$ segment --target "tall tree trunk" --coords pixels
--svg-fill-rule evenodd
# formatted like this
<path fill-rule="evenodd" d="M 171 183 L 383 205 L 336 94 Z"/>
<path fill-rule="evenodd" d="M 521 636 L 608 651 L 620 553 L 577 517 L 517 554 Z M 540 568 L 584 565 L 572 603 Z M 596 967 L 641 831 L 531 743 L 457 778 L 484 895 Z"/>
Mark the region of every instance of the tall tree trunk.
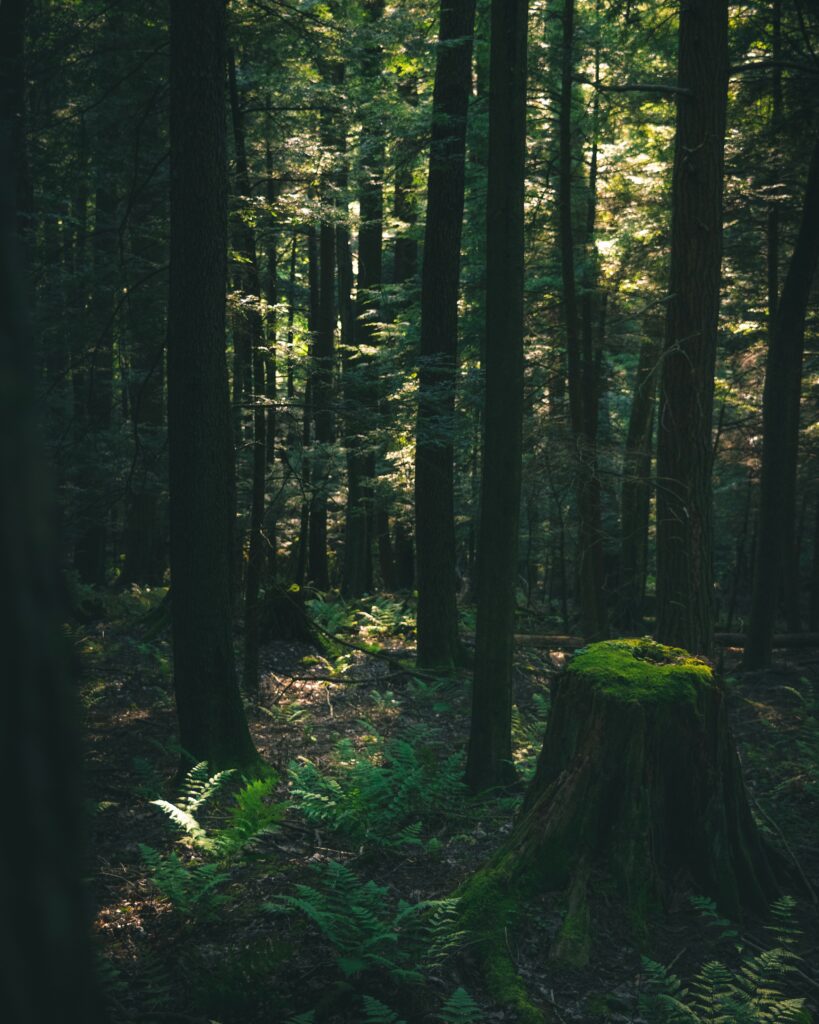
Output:
<path fill-rule="evenodd" d="M 240 285 L 242 310 L 237 317 L 237 324 L 241 320 L 241 332 L 249 348 L 252 362 L 253 440 L 250 531 L 247 569 L 245 583 L 243 688 L 247 694 L 257 695 L 259 684 L 259 645 L 260 587 L 264 572 L 265 553 L 264 522 L 264 507 L 267 459 L 265 361 L 263 326 L 260 308 L 261 288 L 255 232 L 238 210 L 235 222 L 235 242 L 240 262 L 236 273 Z M 231 50 L 228 55 L 228 66 L 236 173 L 237 203 L 246 202 L 250 194 L 250 178 L 246 147 L 243 112 L 238 91 L 235 57 Z"/>
<path fill-rule="evenodd" d="M 819 488 L 814 499 L 814 524 L 811 581 L 810 596 L 809 627 L 810 631 L 819 631 Z"/>
<path fill-rule="evenodd" d="M 514 779 L 511 752 L 512 662 L 521 484 L 521 458 L 523 395 L 524 269 L 524 169 L 525 165 L 528 7 L 526 0 L 493 0 L 491 10 L 489 165 L 487 220 L 486 394 L 478 565 L 476 652 L 470 736 L 466 775 L 469 786 L 476 791 Z"/>
<path fill-rule="evenodd" d="M 681 4 L 679 38 L 677 120 L 672 193 L 671 262 L 666 333 L 662 365 L 658 429 L 657 566 L 657 639 L 699 654 L 709 654 L 713 643 L 712 499 L 712 430 L 714 369 L 717 341 L 721 274 L 723 165 L 728 73 L 727 0 L 694 0 Z"/>
<path fill-rule="evenodd" d="M 596 450 L 598 398 L 597 362 L 594 353 L 594 301 L 589 280 L 578 302 L 573 209 L 573 166 L 572 117 L 573 81 L 575 70 L 574 47 L 574 0 L 564 0 L 560 112 L 559 117 L 560 150 L 559 155 L 559 229 L 563 291 L 563 311 L 566 333 L 570 417 L 576 452 L 576 482 L 578 525 L 578 568 L 581 633 L 592 639 L 599 639 L 606 634 L 606 612 L 603 587 L 602 539 L 600 497 Z M 597 183 L 591 179 L 589 212 L 583 235 L 590 240 L 593 234 L 595 214 L 594 190 Z M 596 177 L 596 140 L 594 140 L 592 170 Z"/>
<path fill-rule="evenodd" d="M 15 827 L 4 829 L 0 847 L 3 878 L 0 896 L 0 941 L 5 952 L 0 970 L 4 1017 L 19 1024 L 43 1024 L 68 1017 L 98 1024 L 107 1019 L 94 980 L 84 859 L 84 810 L 80 783 L 82 767 L 73 682 L 67 676 L 60 625 L 62 613 L 50 486 L 38 428 L 34 351 L 23 305 L 24 289 L 18 275 L 21 257 L 14 183 L 15 154 L 19 143 L 5 98 L 14 63 L 21 58 L 22 36 L 11 49 L 6 20 L 21 5 L 14 0 L 0 12 L 0 341 L 0 374 L 5 395 L 0 410 L 0 611 L 4 629 L 4 671 L 7 675 L 0 738 L 0 770 L 15 799 Z"/>
<path fill-rule="evenodd" d="M 311 468 L 313 491 L 310 513 L 309 577 L 320 590 L 329 589 L 329 569 L 327 553 L 327 448 L 334 439 L 334 420 L 332 407 L 333 387 L 335 312 L 335 228 L 329 221 L 321 225 L 319 236 L 319 300 L 317 329 L 315 333 L 312 377 L 313 415 L 315 426 L 315 441 L 320 448 Z"/>
<path fill-rule="evenodd" d="M 461 240 L 464 202 L 466 121 L 471 85 L 471 62 L 476 0 L 441 0 L 439 38 L 435 76 L 421 291 L 421 332 L 415 466 L 415 529 L 418 599 L 417 619 L 418 663 L 423 666 L 452 666 L 460 657 L 456 595 L 453 462 L 454 458 L 454 419 L 458 342 L 458 304 Z"/>
<path fill-rule="evenodd" d="M 168 401 L 172 626 L 175 692 L 183 758 L 208 762 L 214 768 L 255 766 L 258 759 L 248 730 L 236 678 L 232 637 L 233 599 L 234 460 L 225 348 L 225 301 L 227 233 L 227 193 L 225 95 L 225 7 L 222 0 L 203 0 L 194 7 L 186 0 L 171 0 L 170 47 L 171 227 L 168 344 Z"/>
<path fill-rule="evenodd" d="M 313 356 L 319 319 L 319 262 L 318 241 L 315 226 L 311 224 L 307 231 L 309 304 L 308 311 L 308 324 L 310 339 L 308 348 L 307 371 L 303 399 L 302 430 L 302 453 L 301 470 L 302 500 L 294 579 L 299 587 L 303 586 L 308 573 L 308 564 L 310 537 L 310 523 L 312 467 L 311 455 L 313 394 L 313 381 L 314 377 Z"/>
<path fill-rule="evenodd" d="M 651 488 L 652 441 L 654 404 L 661 346 L 660 334 L 651 323 L 649 336 L 642 341 L 635 380 L 624 457 L 621 497 L 621 534 L 618 626 L 627 633 L 638 636 L 643 628 L 643 610 L 647 570 L 648 534 Z"/>
<path fill-rule="evenodd" d="M 164 485 L 165 407 L 164 384 L 164 339 L 157 328 L 167 317 L 167 298 L 166 281 L 156 277 L 149 288 L 134 288 L 134 280 L 125 281 L 128 291 L 125 312 L 132 357 L 127 383 L 134 447 L 132 472 L 129 476 L 125 526 L 125 560 L 119 581 L 121 585 L 140 583 L 155 585 L 161 582 L 167 565 L 167 524 L 160 500 Z M 141 187 L 130 203 L 128 239 L 131 261 L 138 277 L 159 271 L 167 256 L 163 237 L 159 239 L 152 214 L 158 202 L 165 204 L 165 181 L 153 182 L 150 177 L 157 150 L 165 144 L 160 135 L 160 112 L 155 106 L 148 114 L 149 121 L 147 132 L 150 144 L 136 151 L 145 154 L 138 165 Z"/>
<path fill-rule="evenodd" d="M 809 168 L 800 228 L 779 300 L 776 304 L 769 341 L 763 397 L 763 437 L 758 540 L 756 554 L 751 617 L 744 659 L 745 668 L 759 668 L 770 662 L 778 583 L 789 537 L 793 538 L 796 513 L 796 485 L 805 322 L 811 289 L 819 259 L 819 142 L 817 138 Z M 785 562 L 788 571 L 794 571 L 793 565 Z"/>

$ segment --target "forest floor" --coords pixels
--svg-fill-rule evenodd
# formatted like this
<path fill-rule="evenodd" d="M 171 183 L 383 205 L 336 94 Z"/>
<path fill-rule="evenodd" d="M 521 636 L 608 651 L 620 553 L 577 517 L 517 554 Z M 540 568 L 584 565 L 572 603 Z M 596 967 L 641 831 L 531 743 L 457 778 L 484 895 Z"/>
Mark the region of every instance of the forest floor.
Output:
<path fill-rule="evenodd" d="M 465 937 L 453 932 L 454 908 L 447 900 L 490 856 L 511 828 L 520 793 L 470 798 L 460 783 L 468 724 L 469 673 L 433 679 L 396 666 L 413 652 L 412 617 L 399 601 L 379 600 L 356 610 L 318 602 L 324 627 L 377 650 L 375 656 L 337 646 L 332 656 L 301 643 L 271 643 L 264 647 L 261 700 L 247 709 L 255 743 L 272 772 L 268 780 L 248 788 L 237 813 L 238 780 L 229 779 L 193 813 L 202 830 L 181 831 L 153 800 L 179 801 L 173 782 L 178 760 L 168 637 L 148 638 L 144 616 L 158 596 L 136 592 L 107 600 L 104 619 L 72 630 L 81 663 L 96 921 L 104 980 L 116 1021 L 267 1022 L 512 1022 L 516 1015 L 488 1000 Z M 725 651 L 723 670 L 730 696 L 733 728 L 757 822 L 789 860 L 804 889 L 786 927 L 800 930 L 797 961 L 782 990 L 819 1007 L 819 912 L 819 651 L 801 650 L 781 658 L 765 673 L 740 675 L 737 652 Z M 547 950 L 565 912 L 564 897 L 556 892 L 525 908 L 508 935 L 510 953 L 533 1001 L 557 1022 L 656 1021 L 643 997 L 657 975 L 640 953 L 670 967 L 688 986 L 706 961 L 721 960 L 734 980 L 740 979 L 743 959 L 778 944 L 764 920 L 746 922 L 741 937 L 682 895 L 674 899 L 643 950 L 637 949 L 617 904 L 603 893 L 594 901 L 592 962 L 581 971 L 550 963 Z M 516 656 L 514 752 L 523 780 L 533 771 L 548 713 L 549 687 L 566 656 L 560 652 L 520 646 Z"/>

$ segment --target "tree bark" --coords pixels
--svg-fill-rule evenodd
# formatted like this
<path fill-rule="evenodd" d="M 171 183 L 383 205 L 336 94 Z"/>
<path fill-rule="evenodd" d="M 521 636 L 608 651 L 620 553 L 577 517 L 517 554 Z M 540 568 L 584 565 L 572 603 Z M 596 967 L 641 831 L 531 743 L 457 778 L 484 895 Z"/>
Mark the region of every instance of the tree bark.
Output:
<path fill-rule="evenodd" d="M 677 121 L 672 190 L 671 263 L 665 343 L 662 364 L 658 429 L 657 562 L 657 636 L 660 641 L 698 653 L 709 654 L 713 640 L 712 499 L 712 443 L 713 385 L 718 326 L 721 275 L 723 174 L 728 65 L 727 0 L 689 0 L 680 7 L 678 78 Z"/>
<path fill-rule="evenodd" d="M 19 273 L 21 254 L 14 171 L 20 143 L 11 109 L 5 104 L 9 80 L 22 56 L 23 35 L 9 37 L 9 20 L 24 7 L 18 0 L 0 6 L 0 375 L 5 393 L 0 408 L 0 617 L 4 631 L 4 712 L 0 726 L 0 769 L 14 801 L 14 826 L 3 829 L 0 845 L 0 939 L 4 952 L 0 974 L 4 1017 L 19 1024 L 46 1024 L 66 1017 L 101 1024 L 107 1017 L 96 987 L 90 939 L 91 918 L 84 878 L 86 873 L 83 799 L 80 784 L 82 767 L 73 681 L 68 678 L 61 624 L 62 614 L 52 496 L 39 432 L 34 352 Z"/>
<path fill-rule="evenodd" d="M 225 104 L 225 8 L 222 0 L 203 0 L 193 8 L 186 0 L 171 0 L 170 62 L 171 226 L 168 346 L 168 398 L 172 631 L 176 701 L 184 760 L 207 761 L 214 768 L 253 768 L 259 762 L 246 723 L 236 678 L 232 637 L 233 595 L 234 461 L 225 348 L 225 300 L 227 233 L 227 186 Z"/>
<path fill-rule="evenodd" d="M 458 303 L 461 242 L 464 202 L 466 122 L 471 85 L 471 62 L 476 0 L 441 0 L 438 50 L 436 61 L 421 289 L 421 329 L 415 465 L 415 535 L 418 598 L 417 619 L 417 661 L 421 667 L 451 667 L 460 657 L 456 595 L 453 461 L 455 393 L 458 344 Z"/>
<path fill-rule="evenodd" d="M 624 457 L 621 497 L 621 535 L 618 626 L 628 634 L 639 635 L 643 628 L 644 601 L 647 570 L 649 514 L 650 509 L 653 415 L 661 345 L 660 339 L 653 332 L 642 341 L 634 386 Z"/>
<path fill-rule="evenodd" d="M 514 773 L 511 754 L 512 662 L 521 488 L 521 458 L 523 401 L 524 265 L 524 174 L 525 164 L 528 6 L 526 0 L 493 0 L 491 11 L 489 166 L 487 222 L 486 396 L 478 564 L 476 650 L 470 734 L 466 778 L 473 791 L 512 781 Z"/>
<path fill-rule="evenodd" d="M 763 399 L 763 435 L 758 538 L 756 553 L 752 605 L 744 663 L 747 668 L 759 668 L 770 663 L 772 636 L 775 624 L 778 584 L 784 564 L 791 573 L 798 569 L 786 561 L 788 540 L 794 533 L 802 374 L 805 324 L 811 288 L 819 261 L 819 142 L 817 138 L 810 164 L 799 232 L 773 319 L 768 348 Z"/>
<path fill-rule="evenodd" d="M 551 712 L 537 770 L 511 834 L 492 861 L 463 887 L 460 898 L 465 929 L 481 954 L 487 978 L 512 971 L 506 932 L 516 913 L 544 891 L 566 890 L 568 911 L 552 943 L 551 957 L 577 967 L 586 965 L 591 951 L 590 904 L 599 878 L 622 900 L 624 920 L 637 940 L 644 942 L 653 918 L 688 884 L 714 899 L 722 912 L 739 921 L 749 910 L 765 911 L 788 878 L 782 857 L 766 843 L 751 814 L 738 758 L 729 729 L 724 691 L 708 663 L 647 640 L 625 640 L 592 645 L 576 655 L 553 687 Z"/>
<path fill-rule="evenodd" d="M 575 70 L 574 47 L 575 0 L 564 0 L 560 107 L 559 114 L 559 232 L 563 286 L 563 316 L 565 321 L 571 428 L 574 435 L 578 526 L 578 570 L 581 631 L 591 638 L 602 638 L 607 631 L 603 580 L 601 508 L 596 448 L 598 399 L 598 378 L 593 339 L 593 297 L 588 281 L 579 302 L 575 261 L 575 238 L 573 210 L 573 180 L 572 101 Z M 594 198 L 590 195 L 589 221 L 583 233 L 590 242 L 594 226 Z M 593 143 L 592 171 L 596 176 L 596 139 Z M 590 179 L 590 193 L 597 183 Z"/>

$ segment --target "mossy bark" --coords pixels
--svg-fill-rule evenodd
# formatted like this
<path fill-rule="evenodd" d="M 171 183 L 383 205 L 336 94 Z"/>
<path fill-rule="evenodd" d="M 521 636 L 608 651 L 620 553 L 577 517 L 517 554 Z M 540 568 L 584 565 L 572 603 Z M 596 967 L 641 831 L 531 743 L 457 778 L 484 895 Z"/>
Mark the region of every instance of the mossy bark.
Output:
<path fill-rule="evenodd" d="M 541 892 L 566 890 L 568 913 L 552 947 L 552 957 L 578 965 L 587 961 L 590 947 L 588 891 L 602 884 L 622 899 L 635 941 L 645 940 L 651 916 L 666 904 L 671 894 L 687 886 L 713 897 L 724 913 L 738 919 L 747 910 L 763 910 L 781 889 L 782 861 L 759 833 L 750 812 L 739 763 L 728 725 L 723 689 L 706 662 L 647 640 L 621 640 L 592 645 L 578 653 L 555 684 L 550 718 L 536 773 L 510 838 L 492 862 L 461 889 L 465 924 L 476 936 L 489 983 L 512 968 L 504 933 L 517 909 Z M 496 985 L 493 993 L 498 999 L 509 986 Z"/>

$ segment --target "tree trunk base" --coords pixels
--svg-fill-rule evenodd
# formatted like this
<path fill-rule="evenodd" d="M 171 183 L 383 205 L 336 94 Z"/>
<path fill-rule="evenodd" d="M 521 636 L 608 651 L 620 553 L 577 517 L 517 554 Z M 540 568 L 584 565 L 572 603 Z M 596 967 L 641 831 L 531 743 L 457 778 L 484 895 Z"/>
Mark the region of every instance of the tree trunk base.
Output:
<path fill-rule="evenodd" d="M 617 893 L 637 944 L 645 942 L 651 918 L 667 904 L 672 894 L 689 888 L 714 898 L 723 913 L 738 920 L 747 910 L 762 911 L 781 892 L 785 864 L 759 833 L 749 809 L 740 767 L 728 726 L 723 689 L 706 662 L 648 640 L 620 640 L 595 644 L 578 652 L 554 687 L 550 719 L 537 769 L 512 835 L 493 861 L 461 889 L 465 926 L 481 939 L 487 979 L 503 981 L 494 994 L 517 1005 L 522 995 L 508 975 L 513 970 L 504 933 L 510 915 L 541 892 L 566 890 L 567 914 L 552 947 L 551 957 L 579 966 L 588 962 L 590 946 L 588 889 L 591 881 Z"/>

